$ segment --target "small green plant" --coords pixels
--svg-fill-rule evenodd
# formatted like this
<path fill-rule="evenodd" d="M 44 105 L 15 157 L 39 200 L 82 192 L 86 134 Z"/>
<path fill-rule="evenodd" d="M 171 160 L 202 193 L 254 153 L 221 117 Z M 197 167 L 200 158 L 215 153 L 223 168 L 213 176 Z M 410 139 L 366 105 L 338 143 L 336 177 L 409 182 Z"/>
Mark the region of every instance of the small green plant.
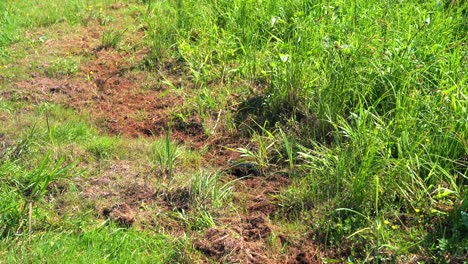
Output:
<path fill-rule="evenodd" d="M 86 148 L 86 150 L 92 154 L 93 154 L 93 156 L 99 160 L 103 160 L 112 158 L 119 143 L 120 143 L 118 139 L 110 137 L 95 137 L 95 138 L 88 142 Z"/>
<path fill-rule="evenodd" d="M 70 58 L 59 58 L 52 61 L 50 66 L 46 68 L 45 72 L 48 76 L 53 77 L 57 77 L 69 75 L 73 75 L 79 71 L 79 67 L 76 61 Z"/>
<path fill-rule="evenodd" d="M 107 31 L 103 33 L 101 40 L 101 44 L 100 48 L 105 49 L 113 48 L 113 49 L 117 48 L 123 37 L 125 32 L 125 30 L 121 32 L 111 31 Z"/>
<path fill-rule="evenodd" d="M 30 130 L 26 136 L 18 141 L 17 143 L 12 146 L 6 151 L 5 156 L 12 160 L 16 160 L 18 159 L 25 154 L 31 151 L 32 147 L 36 144 L 37 144 L 38 130 L 36 126 L 32 126 Z"/>
<path fill-rule="evenodd" d="M 201 172 L 196 174 L 192 182 L 191 187 L 192 192 L 193 200 L 198 208 L 206 209 L 217 209 L 222 207 L 229 198 L 232 191 L 232 181 L 219 187 L 219 176 L 216 174 L 212 174 Z"/>
<path fill-rule="evenodd" d="M 182 210 L 176 213 L 177 218 L 184 223 L 184 224 L 189 232 L 193 230 L 199 231 L 208 228 L 215 227 L 216 225 L 213 216 L 208 211 L 201 209 L 203 210 L 197 210 L 193 212 L 190 213 L 184 210 Z"/>
<path fill-rule="evenodd" d="M 208 228 L 211 228 L 216 226 L 215 221 L 213 217 L 208 211 L 202 210 L 197 216 L 196 214 L 196 218 L 194 222 L 194 229 L 196 230 L 200 230 Z"/>
<path fill-rule="evenodd" d="M 34 204 L 43 198 L 47 192 L 50 184 L 59 180 L 65 177 L 70 169 L 75 165 L 73 164 L 63 165 L 65 160 L 63 157 L 55 161 L 51 158 L 51 154 L 49 151 L 37 168 L 25 174 L 18 179 L 13 179 L 17 188 L 22 195 L 24 200 L 24 205 L 22 211 L 28 210 L 28 229 L 30 234 L 32 229 L 33 208 Z M 21 225 L 17 228 L 20 229 Z"/>
<path fill-rule="evenodd" d="M 152 144 L 152 151 L 154 159 L 159 167 L 160 172 L 171 181 L 173 177 L 173 172 L 175 163 L 178 158 L 180 154 L 180 150 L 178 146 L 172 143 L 170 136 L 170 130 L 169 128 L 164 139 L 165 140 L 158 140 Z"/>
<path fill-rule="evenodd" d="M 275 152 L 275 148 L 278 141 L 274 134 L 264 127 L 259 126 L 261 129 L 261 133 L 254 132 L 252 139 L 254 146 L 251 150 L 247 148 L 237 148 L 236 151 L 242 154 L 240 156 L 250 162 L 254 162 L 259 168 L 262 171 L 273 166 L 272 162 L 273 156 Z"/>
<path fill-rule="evenodd" d="M 283 142 L 285 151 L 286 151 L 287 159 L 286 159 L 288 163 L 289 171 L 294 174 L 295 166 L 295 159 L 294 146 L 294 142 L 291 141 L 282 129 L 279 129 L 280 134 L 282 141 Z"/>

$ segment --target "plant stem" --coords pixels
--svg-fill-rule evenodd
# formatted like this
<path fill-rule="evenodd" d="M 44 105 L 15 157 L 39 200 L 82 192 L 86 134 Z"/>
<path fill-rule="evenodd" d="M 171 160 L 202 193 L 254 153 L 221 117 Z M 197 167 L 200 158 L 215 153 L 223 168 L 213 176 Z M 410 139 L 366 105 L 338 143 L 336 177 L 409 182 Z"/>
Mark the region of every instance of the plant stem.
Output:
<path fill-rule="evenodd" d="M 28 220 L 28 232 L 29 240 L 30 242 L 32 227 L 32 215 L 33 205 L 33 201 L 29 201 L 29 205 Z"/>

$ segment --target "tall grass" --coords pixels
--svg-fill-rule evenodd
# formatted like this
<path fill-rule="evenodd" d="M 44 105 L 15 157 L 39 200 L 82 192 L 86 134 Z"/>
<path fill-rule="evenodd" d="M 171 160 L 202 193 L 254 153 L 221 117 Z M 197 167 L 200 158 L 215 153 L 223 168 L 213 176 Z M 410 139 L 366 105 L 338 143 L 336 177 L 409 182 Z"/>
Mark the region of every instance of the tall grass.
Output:
<path fill-rule="evenodd" d="M 284 205 L 290 210 L 307 214 L 309 208 L 322 204 L 320 213 L 333 217 L 333 223 L 321 222 L 317 228 L 328 233 L 325 243 L 349 242 L 351 248 L 363 248 L 357 241 L 368 241 L 370 253 L 362 258 L 382 258 L 383 245 L 396 244 L 393 253 L 419 249 L 407 228 L 417 228 L 421 237 L 433 230 L 441 239 L 466 230 L 464 225 L 453 226 L 452 218 L 459 219 L 467 211 L 459 206 L 466 196 L 468 143 L 467 52 L 467 2 L 425 1 L 413 2 L 377 1 L 237 0 L 231 1 L 209 0 L 200 1 L 180 0 L 171 2 L 162 1 L 148 5 L 149 41 L 160 62 L 168 58 L 182 61 L 202 88 L 220 80 L 228 86 L 246 80 L 253 86 L 260 83 L 264 116 L 274 122 L 283 120 L 295 121 L 301 130 L 297 140 L 303 144 L 302 161 L 297 167 L 303 174 L 284 196 Z M 366 235 L 365 228 L 383 230 L 383 221 L 393 222 L 395 236 Z M 466 239 L 461 239 L 452 250 L 467 253 Z M 344 221 L 350 225 L 344 230 L 337 227 Z M 366 220 L 362 221 L 353 212 L 358 212 Z M 233 73 L 226 77 L 223 72 Z M 287 153 L 291 162 L 292 153 Z M 168 19 L 155 19 L 161 16 Z"/>
<path fill-rule="evenodd" d="M 170 130 L 168 130 L 164 139 L 161 139 L 154 142 L 152 146 L 152 152 L 156 163 L 159 167 L 161 174 L 169 179 L 169 185 L 173 178 L 174 166 L 177 160 L 181 153 L 181 149 L 173 142 L 171 140 L 170 134 Z"/>

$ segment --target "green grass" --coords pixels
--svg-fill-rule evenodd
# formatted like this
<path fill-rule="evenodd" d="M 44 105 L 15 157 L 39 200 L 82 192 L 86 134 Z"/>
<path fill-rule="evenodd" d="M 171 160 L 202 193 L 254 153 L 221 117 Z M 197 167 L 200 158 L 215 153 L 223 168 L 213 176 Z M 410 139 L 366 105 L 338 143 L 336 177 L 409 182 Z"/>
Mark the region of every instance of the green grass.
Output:
<path fill-rule="evenodd" d="M 69 230 L 62 232 L 50 232 L 34 235 L 29 242 L 16 239 L 7 244 L 2 243 L 0 247 L 3 251 L 1 255 L 4 262 L 13 263 L 30 263 L 43 262 L 46 258 L 49 263 L 63 263 L 63 261 L 70 263 L 128 263 L 132 262 L 149 263 L 172 263 L 177 249 L 167 238 L 161 235 L 155 235 L 148 233 L 131 230 L 127 230 L 113 226 L 105 226 L 88 230 Z"/>
<path fill-rule="evenodd" d="M 124 32 L 106 31 L 108 32 L 104 32 L 101 39 L 101 47 L 105 49 L 112 48 L 116 49 L 119 43 L 120 43 L 124 33 L 126 32 L 122 31 Z"/>
<path fill-rule="evenodd" d="M 95 137 L 87 144 L 86 149 L 88 152 L 92 154 L 95 158 L 99 160 L 104 159 L 108 159 L 115 158 L 114 154 L 117 148 L 119 143 L 119 139 L 118 138 L 108 137 Z"/>
<path fill-rule="evenodd" d="M 61 58 L 51 62 L 51 64 L 46 70 L 46 74 L 51 77 L 55 77 L 62 76 L 72 75 L 78 72 L 79 71 L 79 67 L 77 63 L 72 59 L 68 58 Z"/>
<path fill-rule="evenodd" d="M 171 141 L 170 135 L 170 131 L 168 130 L 164 139 L 157 140 L 152 144 L 152 148 L 153 158 L 158 166 L 160 172 L 163 176 L 168 178 L 171 181 L 173 177 L 174 166 L 181 152 L 180 148 Z"/>
<path fill-rule="evenodd" d="M 129 5 L 122 14 L 135 18 L 144 34 L 140 44 L 129 44 L 124 41 L 126 28 L 113 27 L 118 20 L 105 9 L 116 1 L 31 1 L 0 1 L 0 91 L 11 88 L 10 81 L 22 78 L 27 71 L 14 63 L 46 40 L 32 41 L 26 33 L 59 25 L 65 28 L 91 25 L 110 26 L 103 32 L 100 45 L 105 48 L 140 47 L 149 51 L 139 70 L 162 76 L 161 82 L 187 99 L 181 108 L 186 114 L 195 112 L 202 117 L 207 134 L 223 129 L 249 138 L 253 144 L 237 147 L 245 158 L 257 164 L 265 174 L 286 170 L 294 182 L 287 190 L 278 194 L 282 209 L 278 223 L 292 222 L 314 234 L 314 240 L 335 253 L 341 261 L 370 262 L 407 262 L 415 255 L 422 261 L 440 263 L 461 261 L 468 253 L 468 239 L 462 235 L 468 231 L 467 202 L 468 149 L 467 4 L 463 1 L 384 1 L 232 0 L 126 1 Z M 0 114 L 8 119 L 0 131 L 14 141 L 0 165 L 1 189 L 5 191 L 0 197 L 2 230 L 13 230 L 15 226 L 7 223 L 21 221 L 21 194 L 9 188 L 4 179 L 17 178 L 40 165 L 41 154 L 51 150 L 54 158 L 68 152 L 67 161 L 108 162 L 132 157 L 159 169 L 177 185 L 181 175 L 189 174 L 203 166 L 201 154 L 189 151 L 171 141 L 169 135 L 164 139 L 139 141 L 100 134 L 88 120 L 72 110 L 52 104 L 31 105 L 15 95 L 0 99 Z M 163 237 L 110 227 L 74 234 L 69 242 L 65 237 L 69 233 L 55 230 L 34 234 L 30 246 L 18 238 L 7 237 L 1 241 L 0 256 L 10 262 L 31 262 L 42 257 L 83 261 L 87 257 L 98 262 L 139 259 L 169 261 L 170 255 L 151 249 L 165 245 Z M 196 204 L 204 209 L 191 212 L 178 212 L 178 219 L 197 231 L 216 226 L 216 208 L 221 208 L 230 189 L 228 184 L 219 188 L 218 175 L 197 173 L 188 182 Z M 69 77 L 79 73 L 80 59 L 68 56 L 64 58 L 48 58 L 49 66 L 44 73 L 51 78 Z M 170 74 L 183 75 L 176 88 Z M 139 119 L 144 120 L 148 113 L 138 112 Z M 39 69 L 39 62 L 34 62 L 29 69 Z M 175 113 L 176 117 L 184 118 L 183 113 Z M 111 250 L 122 245 L 122 251 Z"/>
<path fill-rule="evenodd" d="M 212 83 L 225 82 L 228 87 L 245 80 L 265 87 L 260 90 L 262 106 L 258 121 L 270 120 L 270 124 L 292 125 L 297 139 L 303 146 L 299 156 L 301 162 L 294 164 L 290 140 L 282 134 L 286 149 L 285 159 L 291 169 L 296 166 L 300 176 L 283 197 L 286 210 L 308 215 L 308 208 L 319 206 L 318 214 L 333 217 L 334 221 L 322 220 L 316 227 L 327 234 L 324 243 L 340 248 L 351 248 L 357 258 L 389 260 L 408 253 L 423 250 L 424 254 L 440 256 L 436 244 L 466 230 L 466 226 L 454 224 L 449 215 L 458 219 L 467 212 L 459 206 L 465 196 L 468 168 L 466 162 L 468 151 L 466 49 L 467 33 L 466 20 L 467 4 L 461 2 L 453 6 L 449 2 L 437 1 L 395 3 L 388 1 L 234 1 L 179 1 L 171 2 L 149 2 L 148 43 L 154 52 L 147 59 L 155 65 L 164 63 L 164 58 L 182 60 L 204 96 L 204 87 Z M 251 153 L 267 165 L 269 159 L 262 158 L 266 153 L 260 141 L 258 149 Z M 460 238 L 456 241 L 458 254 L 466 254 L 467 240 Z M 209 96 L 203 103 L 205 108 L 214 106 Z M 427 225 L 436 230 L 437 235 L 431 234 Z M 232 72 L 227 78 L 219 78 L 226 72 Z M 417 241 L 426 236 L 425 244 Z M 418 229 L 416 236 L 409 229 Z M 367 254 L 357 253 L 365 248 Z"/>

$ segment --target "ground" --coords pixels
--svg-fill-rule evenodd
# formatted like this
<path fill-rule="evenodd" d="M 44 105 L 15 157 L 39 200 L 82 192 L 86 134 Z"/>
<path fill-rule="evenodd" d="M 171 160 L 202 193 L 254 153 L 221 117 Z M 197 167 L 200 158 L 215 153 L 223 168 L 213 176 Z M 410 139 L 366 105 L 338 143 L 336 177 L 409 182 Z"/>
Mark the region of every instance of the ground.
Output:
<path fill-rule="evenodd" d="M 188 111 L 184 120 L 178 117 L 178 113 L 187 113 L 186 100 L 197 92 L 191 79 L 181 63 L 176 61 L 167 61 L 157 70 L 144 70 L 145 59 L 150 51 L 139 44 L 144 36 L 141 30 L 126 34 L 119 48 L 103 47 L 101 43 L 102 34 L 108 27 L 93 22 L 85 26 L 75 26 L 71 30 L 61 24 L 28 32 L 28 38 L 35 41 L 46 35 L 54 36 L 38 44 L 23 57 L 6 67 L 17 67 L 24 70 L 24 75 L 13 79 L 14 83 L 0 92 L 3 100 L 18 100 L 34 105 L 47 103 L 60 105 L 73 110 L 78 115 L 89 116 L 89 122 L 96 125 L 102 135 L 117 136 L 129 141 L 142 139 L 151 140 L 162 137 L 171 129 L 170 140 L 202 155 L 198 170 L 204 167 L 221 174 L 221 182 L 233 182 L 233 199 L 235 206 L 217 209 L 211 216 L 214 223 L 207 228 L 187 229 L 187 223 L 180 220 L 176 215 L 198 210 L 192 207 L 190 190 L 187 186 L 163 188 L 158 181 L 159 175 L 150 165 L 131 157 L 121 160 L 111 159 L 91 177 L 73 179 L 79 191 L 78 199 L 92 206 L 93 214 L 102 219 L 108 219 L 126 228 L 135 228 L 139 230 L 155 229 L 176 238 L 190 235 L 192 248 L 201 254 L 192 256 L 196 262 L 287 263 L 319 263 L 324 251 L 312 241 L 307 233 L 294 232 L 279 226 L 276 219 L 283 213 L 277 195 L 292 182 L 287 174 L 268 172 L 260 175 L 249 171 L 235 171 L 229 162 L 240 160 L 240 154 L 234 150 L 247 142 L 234 131 L 228 131 L 223 125 L 221 112 L 213 117 L 212 127 L 207 127 L 195 110 Z M 79 61 L 79 68 L 72 74 L 62 71 L 63 64 L 54 69 L 53 61 L 62 60 Z M 54 209 L 59 214 L 64 214 L 74 206 L 72 202 L 55 198 L 60 201 Z M 110 12 L 118 18 L 121 14 L 117 11 L 125 6 L 115 5 Z M 51 186 L 56 190 L 67 191 L 67 186 Z"/>
<path fill-rule="evenodd" d="M 205 1 L 186 0 L 172 1 L 136 0 L 57 1 L 0 1 L 0 212 L 0 259 L 9 263 L 51 261 L 71 262 L 212 263 L 389 263 L 462 263 L 468 254 L 467 217 L 468 134 L 466 84 L 466 4 L 462 2 L 427 1 L 394 3 L 387 1 L 265 1 L 261 0 Z"/>

